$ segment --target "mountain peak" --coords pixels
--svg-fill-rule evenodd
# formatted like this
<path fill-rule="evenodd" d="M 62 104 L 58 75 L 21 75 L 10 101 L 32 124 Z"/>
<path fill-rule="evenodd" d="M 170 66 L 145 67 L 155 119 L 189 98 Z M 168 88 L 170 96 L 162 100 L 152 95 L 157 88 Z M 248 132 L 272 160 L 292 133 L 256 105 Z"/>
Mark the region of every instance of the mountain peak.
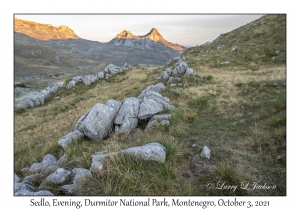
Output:
<path fill-rule="evenodd" d="M 182 49 L 183 51 L 183 47 L 177 44 L 172 43 L 165 40 L 156 28 L 152 28 L 149 33 L 145 34 L 147 35 L 137 36 L 132 34 L 131 32 L 124 29 L 121 33 L 117 34 L 115 38 L 120 39 L 150 39 L 155 42 L 158 42 L 167 46 L 175 50 L 181 51 Z"/>
<path fill-rule="evenodd" d="M 41 40 L 65 39 L 74 38 L 79 38 L 74 32 L 74 31 L 67 26 L 63 25 L 61 25 L 57 27 L 55 27 L 50 24 L 42 24 L 27 20 L 23 20 L 16 18 L 14 20 L 14 31 L 17 32 L 22 33 L 31 37 Z"/>
<path fill-rule="evenodd" d="M 134 36 L 131 32 L 125 29 L 121 32 L 122 33 L 117 34 L 115 38 L 138 38 L 138 36 Z"/>
<path fill-rule="evenodd" d="M 142 37 L 148 38 L 156 42 L 161 41 L 159 40 L 164 40 L 164 39 L 157 29 L 156 28 L 152 28 L 150 32 Z"/>

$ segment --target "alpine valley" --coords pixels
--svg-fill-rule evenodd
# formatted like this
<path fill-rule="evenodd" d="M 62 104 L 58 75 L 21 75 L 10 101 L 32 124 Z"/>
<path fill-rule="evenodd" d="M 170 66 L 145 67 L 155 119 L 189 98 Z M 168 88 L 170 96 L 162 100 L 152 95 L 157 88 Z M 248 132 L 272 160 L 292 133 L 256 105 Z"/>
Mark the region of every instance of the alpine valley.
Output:
<path fill-rule="evenodd" d="M 79 66 L 83 69 L 95 69 L 102 68 L 111 63 L 118 65 L 122 65 L 127 62 L 132 65 L 148 66 L 152 65 L 156 66 L 163 65 L 171 59 L 179 55 L 185 48 L 181 45 L 172 43 L 164 39 L 157 29 L 153 28 L 150 32 L 143 36 L 135 36 L 129 31 L 124 30 L 115 36 L 111 41 L 104 43 L 83 39 L 77 36 L 74 31 L 66 26 L 61 26 L 55 27 L 49 24 L 41 24 L 34 22 L 15 18 L 15 77 L 33 76 L 37 74 L 43 74 L 61 72 L 63 68 L 66 71 L 71 71 Z"/>

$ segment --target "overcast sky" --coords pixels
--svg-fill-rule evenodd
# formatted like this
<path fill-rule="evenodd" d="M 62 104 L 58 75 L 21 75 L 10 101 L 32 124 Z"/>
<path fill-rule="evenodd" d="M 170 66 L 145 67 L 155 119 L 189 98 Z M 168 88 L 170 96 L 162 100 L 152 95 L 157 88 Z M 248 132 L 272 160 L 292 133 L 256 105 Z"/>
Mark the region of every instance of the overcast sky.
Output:
<path fill-rule="evenodd" d="M 163 37 L 168 41 L 185 46 L 195 46 L 213 40 L 222 33 L 228 32 L 261 17 L 264 14 L 238 15 L 156 15 L 75 15 L 17 15 L 16 13 L 15 17 L 25 20 L 30 20 L 38 23 L 49 24 L 54 26 L 65 25 L 74 30 L 74 31 L 80 38 L 102 42 L 108 42 L 124 29 L 131 31 L 135 35 L 145 35 L 153 28 L 157 28 Z"/>

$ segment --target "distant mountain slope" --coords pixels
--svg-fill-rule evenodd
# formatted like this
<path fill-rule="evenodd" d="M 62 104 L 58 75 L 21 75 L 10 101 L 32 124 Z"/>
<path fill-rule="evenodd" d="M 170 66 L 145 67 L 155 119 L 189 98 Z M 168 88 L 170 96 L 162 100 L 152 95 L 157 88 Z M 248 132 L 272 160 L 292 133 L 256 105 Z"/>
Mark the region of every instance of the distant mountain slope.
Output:
<path fill-rule="evenodd" d="M 31 21 L 18 19 L 19 18 L 15 18 L 14 21 L 14 31 L 17 32 L 25 34 L 33 38 L 35 38 L 41 40 L 65 39 L 69 39 L 72 38 L 76 39 L 79 38 L 74 32 L 74 31 L 66 26 L 62 25 L 57 27 L 55 27 L 50 24 L 42 24 Z"/>
<path fill-rule="evenodd" d="M 242 67 L 247 69 L 258 70 L 260 65 L 285 64 L 286 62 L 286 15 L 266 15 L 252 22 L 227 33 L 222 34 L 211 43 L 209 44 L 190 48 L 183 53 L 183 57 L 185 54 L 189 59 L 189 63 L 193 66 L 222 67 L 228 66 L 231 67 Z"/>
<path fill-rule="evenodd" d="M 58 72 L 63 71 L 67 68 L 75 68 L 79 66 L 94 66 L 98 64 L 90 60 L 85 58 L 81 58 L 73 54 L 61 51 L 57 49 L 55 50 L 48 47 L 44 45 L 42 41 L 30 37 L 24 34 L 15 32 L 14 37 L 14 72 L 16 77 L 32 76 L 40 74 L 44 74 Z"/>
<path fill-rule="evenodd" d="M 43 48 L 45 53 L 46 53 L 45 49 L 51 49 L 50 55 L 51 59 L 49 57 L 50 62 L 59 66 L 63 66 L 65 64 L 69 66 L 69 64 L 56 62 L 57 59 L 53 59 L 53 54 L 73 55 L 74 57 L 80 57 L 80 60 L 89 59 L 93 61 L 98 65 L 113 63 L 117 65 L 122 65 L 126 62 L 132 64 L 163 65 L 169 60 L 179 55 L 180 51 L 185 48 L 177 44 L 166 41 L 158 31 L 157 29 L 153 29 L 147 34 L 143 36 L 135 36 L 130 32 L 125 30 L 119 34 L 109 42 L 105 43 L 87 40 L 80 38 L 75 34 L 73 30 L 65 26 L 54 27 L 49 24 L 41 24 L 30 21 L 26 21 L 15 18 L 15 32 L 29 36 L 28 37 L 23 36 L 19 41 L 15 36 L 16 56 L 30 56 L 34 45 L 35 51 L 32 55 L 36 56 L 39 54 L 36 48 Z M 79 63 L 74 60 L 73 66 Z M 60 51 L 55 54 L 54 51 Z M 24 45 L 29 45 L 29 48 Z M 19 46 L 21 42 L 22 47 Z M 31 52 L 28 51 L 30 47 Z M 41 63 L 41 61 L 36 62 Z"/>

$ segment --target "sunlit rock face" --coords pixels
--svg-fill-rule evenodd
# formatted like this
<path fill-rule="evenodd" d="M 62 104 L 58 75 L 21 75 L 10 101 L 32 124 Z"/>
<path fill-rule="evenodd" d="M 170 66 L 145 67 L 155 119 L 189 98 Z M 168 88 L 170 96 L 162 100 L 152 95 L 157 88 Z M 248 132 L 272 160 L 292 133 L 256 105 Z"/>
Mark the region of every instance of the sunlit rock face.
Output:
<path fill-rule="evenodd" d="M 17 32 L 25 34 L 29 36 L 40 40 L 44 40 L 65 39 L 75 38 L 75 39 L 79 38 L 74 32 L 74 31 L 66 26 L 62 25 L 57 27 L 55 27 L 50 24 L 40 24 L 32 21 L 17 19 L 19 18 L 15 18 L 14 21 L 14 31 Z"/>
<path fill-rule="evenodd" d="M 141 45 L 141 41 L 144 48 L 151 48 L 151 43 L 149 43 L 146 41 L 147 39 L 156 42 L 160 43 L 169 47 L 175 50 L 179 51 L 183 50 L 183 47 L 178 44 L 176 44 L 169 42 L 162 37 L 162 36 L 156 28 L 152 28 L 150 32 L 145 35 L 141 36 L 138 36 L 134 35 L 129 31 L 124 29 L 123 31 L 116 35 L 114 42 L 114 45 L 117 46 L 124 45 L 128 47 L 133 47 L 137 45 Z"/>

